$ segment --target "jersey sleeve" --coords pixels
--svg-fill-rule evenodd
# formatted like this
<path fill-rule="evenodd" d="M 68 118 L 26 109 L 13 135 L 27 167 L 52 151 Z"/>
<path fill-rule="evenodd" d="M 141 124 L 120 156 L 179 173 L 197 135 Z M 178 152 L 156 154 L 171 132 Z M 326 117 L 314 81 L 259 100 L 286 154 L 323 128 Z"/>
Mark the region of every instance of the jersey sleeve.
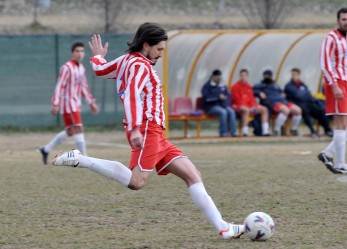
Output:
<path fill-rule="evenodd" d="M 138 126 L 142 125 L 143 117 L 143 106 L 141 98 L 141 93 L 146 83 L 149 79 L 149 71 L 145 64 L 138 63 L 134 63 L 130 68 L 127 75 L 125 79 L 127 84 L 124 94 L 124 101 L 123 99 L 125 116 L 127 123 L 127 130 L 131 131 Z"/>
<path fill-rule="evenodd" d="M 329 35 L 328 35 L 323 42 L 321 50 L 321 57 L 320 62 L 322 71 L 329 85 L 337 84 L 337 80 L 334 74 L 331 59 L 332 61 L 332 54 L 335 49 L 336 44 L 335 43 L 334 39 Z"/>
<path fill-rule="evenodd" d="M 60 106 L 62 97 L 64 90 L 65 87 L 67 83 L 67 81 L 70 76 L 70 71 L 68 67 L 69 66 L 63 65 L 60 69 L 59 75 L 58 78 L 53 95 L 51 100 L 51 104 L 55 106 Z"/>
<path fill-rule="evenodd" d="M 95 101 L 95 99 L 92 94 L 88 85 L 87 79 L 85 74 L 84 73 L 83 77 L 81 93 L 82 93 L 82 96 L 89 105 L 93 104 Z"/>
<path fill-rule="evenodd" d="M 118 58 L 112 61 L 108 62 L 100 55 L 97 55 L 90 58 L 90 63 L 92 67 L 92 68 L 96 75 L 103 78 L 114 79 L 117 77 L 117 70 L 119 65 L 120 58 Z"/>

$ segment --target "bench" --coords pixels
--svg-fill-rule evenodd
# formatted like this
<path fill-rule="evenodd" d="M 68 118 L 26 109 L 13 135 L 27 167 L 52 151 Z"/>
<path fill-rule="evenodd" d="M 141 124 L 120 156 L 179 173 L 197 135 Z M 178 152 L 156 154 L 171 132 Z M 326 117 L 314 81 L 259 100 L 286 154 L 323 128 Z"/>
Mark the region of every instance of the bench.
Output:
<path fill-rule="evenodd" d="M 201 137 L 201 122 L 208 120 L 218 120 L 218 117 L 212 116 L 205 113 L 202 108 L 202 98 L 200 97 L 196 99 L 196 109 L 193 108 L 193 104 L 191 98 L 187 97 L 178 97 L 174 100 L 174 104 L 169 98 L 169 121 L 183 121 L 184 137 L 186 138 L 188 137 L 189 121 L 193 121 L 196 122 L 196 137 L 199 138 Z"/>

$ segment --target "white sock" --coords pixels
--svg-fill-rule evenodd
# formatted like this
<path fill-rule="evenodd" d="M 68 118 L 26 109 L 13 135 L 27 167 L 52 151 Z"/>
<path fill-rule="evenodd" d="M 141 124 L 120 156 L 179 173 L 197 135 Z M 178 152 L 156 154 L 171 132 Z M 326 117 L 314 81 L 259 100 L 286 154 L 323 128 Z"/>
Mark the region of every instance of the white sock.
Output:
<path fill-rule="evenodd" d="M 43 147 L 44 151 L 48 153 L 54 148 L 59 145 L 68 138 L 68 136 L 65 130 L 57 134 L 48 144 Z"/>
<path fill-rule="evenodd" d="M 269 134 L 269 122 L 266 122 L 262 124 L 262 134 L 265 135 Z"/>
<path fill-rule="evenodd" d="M 330 142 L 328 146 L 323 150 L 323 154 L 324 153 L 328 155 L 326 156 L 333 157 L 335 153 L 335 145 L 333 141 L 331 142 Z"/>
<path fill-rule="evenodd" d="M 121 163 L 120 162 L 101 159 L 89 157 L 81 155 L 77 158 L 79 162 L 78 167 L 85 167 L 112 180 L 116 181 L 125 186 L 128 187 L 129 184 L 131 179 L 132 173 L 132 171 L 127 167 Z"/>
<path fill-rule="evenodd" d="M 280 129 L 287 119 L 287 116 L 285 114 L 281 113 L 279 113 L 275 121 L 275 125 L 274 130 L 278 132 L 280 131 Z"/>
<path fill-rule="evenodd" d="M 248 135 L 248 130 L 249 130 L 248 126 L 244 126 L 243 128 L 242 126 L 242 135 Z"/>
<path fill-rule="evenodd" d="M 211 224 L 215 227 L 217 231 L 220 231 L 228 228 L 228 224 L 223 219 L 219 211 L 215 205 L 211 197 L 208 195 L 202 182 L 199 182 L 194 184 L 189 187 L 189 191 L 192 199 L 194 203 L 200 210 L 205 216 Z"/>
<path fill-rule="evenodd" d="M 333 139 L 334 146 L 336 154 L 336 163 L 337 167 L 345 167 L 345 156 L 346 138 L 346 131 L 344 130 L 334 130 Z"/>
<path fill-rule="evenodd" d="M 297 130 L 299 125 L 301 121 L 301 115 L 295 115 L 292 117 L 292 121 L 291 130 Z"/>
<path fill-rule="evenodd" d="M 87 151 L 85 141 L 84 134 L 82 133 L 78 133 L 73 136 L 75 143 L 75 144 L 77 148 L 82 154 L 83 155 L 87 156 Z"/>

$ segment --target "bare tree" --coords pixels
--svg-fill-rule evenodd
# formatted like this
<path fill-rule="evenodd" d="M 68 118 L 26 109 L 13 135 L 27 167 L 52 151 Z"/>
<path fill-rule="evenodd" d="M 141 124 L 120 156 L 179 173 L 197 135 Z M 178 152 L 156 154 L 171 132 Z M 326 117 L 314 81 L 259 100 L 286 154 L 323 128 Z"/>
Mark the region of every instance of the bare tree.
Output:
<path fill-rule="evenodd" d="M 240 6 L 242 12 L 248 20 L 253 27 L 257 28 L 261 28 L 270 29 L 279 28 L 283 23 L 286 17 L 291 13 L 294 8 L 296 4 L 296 0 L 288 1 L 290 0 L 243 0 Z"/>

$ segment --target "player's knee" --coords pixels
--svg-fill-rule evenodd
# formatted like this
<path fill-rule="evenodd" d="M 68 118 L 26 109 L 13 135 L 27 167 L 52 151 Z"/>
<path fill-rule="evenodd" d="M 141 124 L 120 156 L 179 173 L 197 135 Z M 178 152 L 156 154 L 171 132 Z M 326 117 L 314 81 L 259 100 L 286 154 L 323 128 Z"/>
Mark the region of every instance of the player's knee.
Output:
<path fill-rule="evenodd" d="M 66 133 L 69 137 L 73 136 L 74 132 L 72 128 L 73 127 L 68 127 L 70 128 L 66 129 Z"/>

